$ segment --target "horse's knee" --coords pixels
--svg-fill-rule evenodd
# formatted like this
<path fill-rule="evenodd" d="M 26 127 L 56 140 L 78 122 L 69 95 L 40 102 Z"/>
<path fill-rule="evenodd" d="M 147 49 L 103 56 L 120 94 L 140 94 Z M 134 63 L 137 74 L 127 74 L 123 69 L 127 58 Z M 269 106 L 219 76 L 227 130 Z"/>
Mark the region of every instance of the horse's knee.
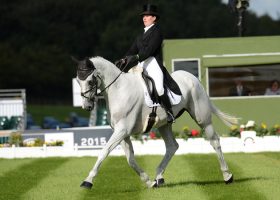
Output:
<path fill-rule="evenodd" d="M 172 143 L 173 144 L 167 147 L 167 152 L 172 155 L 175 154 L 175 153 L 178 149 L 179 148 L 179 144 L 175 141 L 176 142 Z"/>
<path fill-rule="evenodd" d="M 221 147 L 219 139 L 217 140 L 210 140 L 210 143 L 212 147 L 216 150 L 217 150 L 221 149 Z"/>

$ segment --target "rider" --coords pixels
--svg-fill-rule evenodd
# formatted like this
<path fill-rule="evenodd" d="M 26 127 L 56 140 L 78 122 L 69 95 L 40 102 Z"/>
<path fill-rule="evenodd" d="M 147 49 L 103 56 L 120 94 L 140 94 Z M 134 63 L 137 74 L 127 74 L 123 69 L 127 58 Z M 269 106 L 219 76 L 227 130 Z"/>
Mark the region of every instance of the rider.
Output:
<path fill-rule="evenodd" d="M 166 86 L 173 92 L 178 95 L 181 95 L 180 89 L 176 83 L 171 77 L 166 69 L 163 65 L 161 48 L 163 39 L 162 33 L 157 23 L 160 17 L 157 11 L 157 6 L 149 4 L 143 6 L 143 12 L 139 15 L 142 16 L 144 27 L 144 33 L 139 34 L 134 42 L 126 54 L 125 58 L 118 60 L 116 63 L 117 66 L 125 66 L 124 71 L 128 71 L 132 67 L 136 65 L 140 65 L 149 76 L 154 80 L 157 93 L 160 98 L 160 102 L 167 114 L 167 121 L 170 123 L 174 122 L 175 119 L 173 115 L 172 107 L 166 92 L 164 88 Z"/>

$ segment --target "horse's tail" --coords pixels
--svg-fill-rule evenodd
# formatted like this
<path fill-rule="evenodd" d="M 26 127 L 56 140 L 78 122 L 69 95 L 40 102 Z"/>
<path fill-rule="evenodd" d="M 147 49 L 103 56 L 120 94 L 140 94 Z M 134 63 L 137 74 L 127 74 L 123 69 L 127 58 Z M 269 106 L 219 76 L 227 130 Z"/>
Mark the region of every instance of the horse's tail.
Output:
<path fill-rule="evenodd" d="M 210 104 L 212 112 L 220 119 L 228 126 L 230 127 L 234 125 L 238 125 L 240 118 L 233 116 L 227 113 L 225 113 L 220 110 L 210 101 Z"/>

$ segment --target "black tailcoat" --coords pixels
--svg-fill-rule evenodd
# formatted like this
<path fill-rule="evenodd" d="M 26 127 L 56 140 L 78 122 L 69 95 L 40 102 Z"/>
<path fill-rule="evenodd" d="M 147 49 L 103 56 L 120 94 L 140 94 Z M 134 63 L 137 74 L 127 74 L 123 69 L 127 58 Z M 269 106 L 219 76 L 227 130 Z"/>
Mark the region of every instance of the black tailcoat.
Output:
<path fill-rule="evenodd" d="M 145 33 L 139 34 L 134 42 L 131 47 L 126 54 L 127 55 L 133 55 L 138 54 L 139 56 L 139 62 L 141 62 L 145 60 L 150 57 L 155 57 L 164 75 L 164 84 L 176 94 L 181 95 L 181 92 L 177 84 L 170 75 L 166 69 L 163 64 L 162 57 L 162 53 L 161 49 L 162 49 L 163 36 L 161 31 L 158 25 L 156 24 L 149 29 Z"/>

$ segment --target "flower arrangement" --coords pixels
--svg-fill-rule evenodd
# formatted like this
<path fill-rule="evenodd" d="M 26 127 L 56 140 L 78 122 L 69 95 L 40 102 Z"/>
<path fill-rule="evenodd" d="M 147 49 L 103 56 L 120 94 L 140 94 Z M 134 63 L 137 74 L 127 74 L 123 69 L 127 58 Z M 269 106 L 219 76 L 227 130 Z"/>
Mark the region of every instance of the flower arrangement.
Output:
<path fill-rule="evenodd" d="M 26 147 L 36 147 L 43 146 L 44 143 L 42 139 L 40 138 L 30 138 L 23 141 L 23 146 Z"/>
<path fill-rule="evenodd" d="M 181 133 L 177 136 L 177 137 L 185 139 L 198 137 L 202 137 L 204 135 L 204 131 L 203 130 L 191 129 L 187 126 L 184 126 L 182 129 Z"/>
<path fill-rule="evenodd" d="M 150 139 L 157 139 L 156 134 L 154 131 L 151 131 L 149 135 L 150 137 Z"/>
<path fill-rule="evenodd" d="M 270 129 L 269 133 L 270 131 L 270 135 L 276 135 L 280 136 L 280 125 L 278 124 L 276 124 Z"/>
<path fill-rule="evenodd" d="M 240 131 L 244 129 L 243 126 L 239 128 L 238 126 L 234 125 L 235 126 L 231 126 L 230 129 L 229 135 L 233 137 L 239 137 L 240 135 Z"/>
<path fill-rule="evenodd" d="M 45 142 L 46 146 L 63 146 L 64 142 L 61 140 L 57 140 L 55 141 Z"/>
<path fill-rule="evenodd" d="M 194 137 L 198 137 L 200 135 L 200 131 L 196 130 L 197 129 L 192 129 L 191 132 L 191 136 Z"/>
<path fill-rule="evenodd" d="M 188 138 L 190 134 L 190 130 L 188 126 L 184 126 L 182 129 L 182 131 L 178 132 L 174 132 L 174 134 L 175 138 L 179 138 L 186 139 Z"/>
<path fill-rule="evenodd" d="M 21 146 L 23 145 L 23 141 L 22 136 L 20 132 L 12 132 L 10 135 L 10 139 L 9 141 L 10 145 L 14 145 L 13 144 L 17 147 Z"/>
<path fill-rule="evenodd" d="M 261 125 L 260 126 L 256 126 L 256 130 L 257 136 L 263 136 L 268 135 L 268 131 L 269 132 L 267 128 L 267 125 L 265 123 L 261 123 Z"/>
<path fill-rule="evenodd" d="M 14 132 L 10 134 L 9 139 L 9 143 L 0 144 L 0 147 L 10 147 L 13 145 L 15 145 L 17 147 L 39 147 L 44 145 L 45 144 L 48 146 L 63 146 L 64 142 L 62 140 L 58 140 L 49 142 L 44 142 L 43 139 L 39 138 L 30 138 L 23 140 L 21 132 Z"/>
<path fill-rule="evenodd" d="M 239 126 L 241 127 L 235 126 L 230 127 L 229 134 L 231 136 L 236 137 L 240 137 L 241 132 L 244 131 L 249 131 L 251 130 L 256 132 L 256 135 L 262 137 L 262 136 L 275 135 L 279 135 L 280 137 L 280 125 L 277 124 L 273 126 L 273 127 L 269 129 L 267 126 L 267 124 L 263 122 L 259 125 L 255 124 L 255 122 L 251 120 L 249 120 L 246 125 L 242 124 Z"/>

